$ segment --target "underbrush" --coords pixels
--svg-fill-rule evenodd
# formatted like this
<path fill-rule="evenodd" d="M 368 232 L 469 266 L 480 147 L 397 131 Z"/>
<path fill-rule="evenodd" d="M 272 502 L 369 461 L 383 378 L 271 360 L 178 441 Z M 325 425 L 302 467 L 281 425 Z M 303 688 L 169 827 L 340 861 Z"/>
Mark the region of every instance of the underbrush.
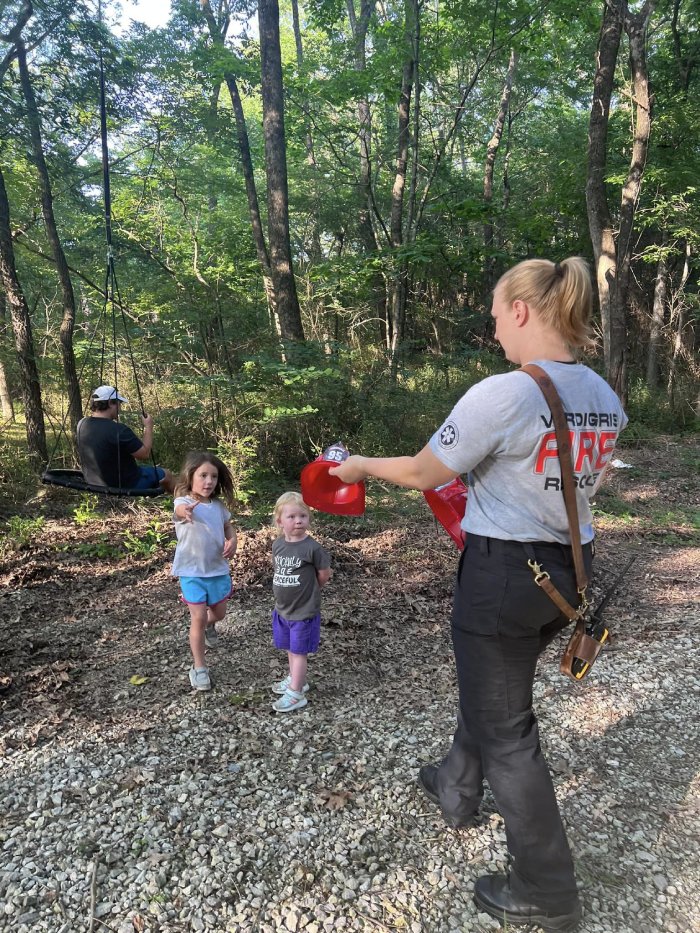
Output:
<path fill-rule="evenodd" d="M 353 349 L 312 343 L 288 349 L 286 362 L 281 362 L 277 347 L 239 358 L 231 374 L 208 375 L 177 363 L 158 364 L 157 377 L 142 386 L 144 407 L 155 419 L 155 451 L 157 462 L 177 472 L 188 450 L 207 448 L 217 453 L 232 471 L 237 502 L 247 513 L 263 515 L 285 487 L 297 488 L 300 469 L 332 443 L 341 439 L 351 451 L 373 456 L 406 455 L 421 449 L 461 395 L 472 385 L 487 376 L 510 368 L 500 354 L 468 350 L 448 356 L 416 355 L 401 367 L 394 381 L 389 376 L 386 356 L 375 348 Z M 631 383 L 628 411 L 631 420 L 623 436 L 626 447 L 647 445 L 658 433 L 687 434 L 696 427 L 690 402 L 670 403 L 664 396 L 651 394 L 639 379 Z M 28 459 L 22 424 L 20 420 L 0 435 L 0 486 L 7 502 L 25 502 L 37 493 L 40 478 Z M 60 396 L 49 391 L 44 402 L 58 436 L 49 435 L 48 446 L 56 449 L 50 466 L 75 466 L 75 456 L 67 435 L 59 432 L 62 407 Z M 124 420 L 141 436 L 142 426 L 137 402 L 124 408 Z M 127 368 L 119 374 L 120 391 L 133 401 L 139 398 Z"/>

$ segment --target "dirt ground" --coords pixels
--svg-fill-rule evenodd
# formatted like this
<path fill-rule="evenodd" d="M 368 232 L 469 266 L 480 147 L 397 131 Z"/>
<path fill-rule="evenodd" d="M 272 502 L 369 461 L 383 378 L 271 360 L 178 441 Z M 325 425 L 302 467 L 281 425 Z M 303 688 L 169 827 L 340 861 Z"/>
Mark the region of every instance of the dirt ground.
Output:
<path fill-rule="evenodd" d="M 232 566 L 236 589 L 222 628 L 222 645 L 211 657 L 214 691 L 198 695 L 189 689 L 188 617 L 169 572 L 174 543 L 170 516 L 161 501 L 92 501 L 49 487 L 8 515 L 0 548 L 0 766 L 7 765 L 0 838 L 12 854 L 0 929 L 71 931 L 96 928 L 172 933 L 193 929 L 265 931 L 308 929 L 405 930 L 439 933 L 493 928 L 471 903 L 471 878 L 505 863 L 505 836 L 492 800 L 485 799 L 480 827 L 471 834 L 446 831 L 436 810 L 414 788 L 417 766 L 442 754 L 454 726 L 456 687 L 448 624 L 457 550 L 435 523 L 420 495 L 371 484 L 366 515 L 354 520 L 314 514 L 314 533 L 330 550 L 335 574 L 323 597 L 322 651 L 309 664 L 314 693 L 306 712 L 275 718 L 268 686 L 285 672 L 270 640 L 272 529 L 250 515 L 240 515 L 239 552 Z M 616 451 L 620 462 L 596 498 L 597 546 L 594 601 L 632 556 L 637 557 L 606 617 L 615 635 L 587 684 L 574 688 L 557 673 L 557 645 L 547 649 L 535 689 L 544 741 L 585 893 L 585 933 L 688 933 L 697 928 L 695 839 L 697 769 L 692 689 L 698 689 L 693 638 L 699 626 L 698 450 L 689 442 L 660 437 L 653 445 Z M 181 773 L 198 773 L 198 789 L 235 781 L 236 790 L 205 816 L 183 806 L 182 820 L 223 819 L 221 831 L 244 834 L 231 848 L 215 836 L 202 863 L 226 853 L 217 872 L 235 886 L 235 905 L 222 889 L 184 888 L 194 849 L 180 867 L 175 855 L 190 829 L 157 824 L 147 855 L 120 839 L 143 835 L 141 820 L 168 813 Z M 275 827 L 281 811 L 319 833 L 313 853 L 299 848 L 295 857 L 313 861 L 314 884 L 299 891 L 294 858 L 277 858 L 304 835 Z M 368 872 L 384 871 L 372 882 L 351 861 L 336 896 L 339 851 L 353 852 L 359 827 L 373 838 Z M 68 780 L 67 805 L 28 820 L 26 807 Z M 252 824 L 264 835 L 259 867 L 239 865 Z M 90 788 L 75 787 L 60 768 L 86 754 Z M 150 859 L 168 859 L 163 892 L 149 888 Z M 295 796 L 284 784 L 293 755 Z M 50 868 L 36 875 L 37 845 Z M 346 902 L 344 885 L 368 887 Z M 155 753 L 159 774 L 140 772 Z M 104 822 L 112 835 L 95 850 Z M 76 825 L 73 797 L 84 802 Z M 105 903 L 94 904 L 96 884 Z"/>
<path fill-rule="evenodd" d="M 23 518 L 45 516 L 44 526 L 31 543 L 21 546 L 6 538 L 0 568 L 0 750 L 24 748 L 103 730 L 120 736 L 150 724 L 176 695 L 188 690 L 187 615 L 169 572 L 173 539 L 169 517 L 157 501 L 101 501 L 78 523 L 81 499 L 62 490 L 44 489 L 22 511 Z M 424 669 L 449 663 L 448 618 L 456 551 L 418 496 L 373 485 L 366 516 L 358 520 L 315 515 L 315 533 L 331 552 L 335 576 L 324 598 L 324 638 L 335 669 L 356 685 L 381 678 L 386 666 L 411 667 L 396 636 L 400 626 L 418 627 L 426 641 Z M 612 470 L 596 502 L 598 529 L 596 589 L 600 591 L 631 556 L 637 558 L 609 612 L 614 635 L 609 651 L 624 650 L 629 638 L 658 643 L 668 632 L 667 611 L 673 605 L 675 621 L 697 612 L 699 554 L 697 453 L 689 442 L 661 438 L 652 446 L 617 451 L 618 458 L 632 467 Z M 227 617 L 245 621 L 244 650 L 228 652 L 217 666 L 217 683 L 230 693 L 231 703 L 255 708 L 260 692 L 282 665 L 269 636 L 271 529 L 257 527 L 239 534 L 239 553 L 234 563 L 235 591 Z"/>

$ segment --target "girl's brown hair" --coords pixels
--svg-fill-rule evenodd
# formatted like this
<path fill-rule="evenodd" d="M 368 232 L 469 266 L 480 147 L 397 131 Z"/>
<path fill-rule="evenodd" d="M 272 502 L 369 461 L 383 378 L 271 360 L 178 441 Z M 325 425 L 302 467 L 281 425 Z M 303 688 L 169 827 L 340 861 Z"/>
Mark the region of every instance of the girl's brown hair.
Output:
<path fill-rule="evenodd" d="M 518 300 L 522 300 L 532 307 L 542 321 L 557 331 L 571 348 L 591 349 L 595 344 L 590 325 L 592 306 L 592 283 L 588 265 L 583 258 L 575 256 L 556 263 L 542 259 L 525 260 L 512 268 L 501 277 L 496 287 L 504 301 L 509 305 Z"/>
<path fill-rule="evenodd" d="M 175 486 L 175 496 L 182 496 L 191 493 L 192 483 L 192 478 L 199 467 L 206 463 L 210 464 L 216 468 L 218 472 L 217 484 L 212 494 L 212 498 L 222 495 L 228 505 L 231 509 L 234 504 L 233 480 L 230 470 L 219 458 L 207 451 L 191 451 L 187 455 Z"/>

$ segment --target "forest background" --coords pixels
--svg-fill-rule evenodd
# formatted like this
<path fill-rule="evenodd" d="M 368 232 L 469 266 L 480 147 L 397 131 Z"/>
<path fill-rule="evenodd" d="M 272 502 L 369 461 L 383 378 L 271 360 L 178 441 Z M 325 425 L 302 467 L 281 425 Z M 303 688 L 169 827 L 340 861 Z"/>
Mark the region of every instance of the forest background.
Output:
<path fill-rule="evenodd" d="M 240 501 L 265 495 L 336 438 L 363 454 L 412 453 L 422 445 L 468 385 L 507 366 L 493 340 L 489 311 L 492 288 L 503 270 L 525 257 L 587 256 L 596 282 L 597 353 L 592 362 L 621 395 L 632 420 L 625 441 L 696 429 L 700 144 L 698 0 L 578 2 L 391 0 L 259 0 L 175 0 L 165 27 L 116 30 L 120 8 L 109 0 L 3 0 L 0 4 L 0 481 L 7 493 L 29 493 L 44 464 L 73 466 L 72 434 L 92 387 L 107 381 L 133 400 L 131 422 L 138 429 L 137 398 L 155 418 L 158 461 L 176 469 L 188 448 L 212 447 L 233 467 Z M 100 62 L 104 63 L 112 248 L 106 238 L 99 106 Z"/>

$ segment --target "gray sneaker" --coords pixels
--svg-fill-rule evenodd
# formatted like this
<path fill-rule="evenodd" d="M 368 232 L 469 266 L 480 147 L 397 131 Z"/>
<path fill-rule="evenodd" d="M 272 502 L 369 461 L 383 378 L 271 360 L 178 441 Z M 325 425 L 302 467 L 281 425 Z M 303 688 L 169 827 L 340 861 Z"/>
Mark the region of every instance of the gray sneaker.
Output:
<path fill-rule="evenodd" d="M 205 628 L 205 641 L 206 647 L 213 649 L 218 647 L 219 643 L 219 635 L 215 627 L 215 623 Z"/>
<path fill-rule="evenodd" d="M 193 688 L 199 691 L 206 691 L 211 690 L 211 682 L 208 668 L 191 668 L 189 672 L 189 677 L 192 688 Z"/>
<path fill-rule="evenodd" d="M 306 706 L 308 702 L 306 696 L 301 692 L 297 692 L 289 688 L 282 697 L 271 705 L 274 711 L 280 713 L 285 713 L 300 709 Z"/>
<path fill-rule="evenodd" d="M 286 693 L 290 686 L 291 681 L 291 677 L 289 674 L 282 680 L 272 685 L 271 690 L 276 694 L 282 696 Z M 307 694 L 309 690 L 309 685 L 307 681 L 304 685 L 302 689 L 303 694 Z"/>

